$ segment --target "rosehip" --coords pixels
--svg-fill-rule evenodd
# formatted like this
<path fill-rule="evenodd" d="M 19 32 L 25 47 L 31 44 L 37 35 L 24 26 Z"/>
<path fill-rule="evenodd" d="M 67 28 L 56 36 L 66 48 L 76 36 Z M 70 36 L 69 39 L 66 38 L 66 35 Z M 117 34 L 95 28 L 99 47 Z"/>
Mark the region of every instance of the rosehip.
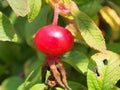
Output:
<path fill-rule="evenodd" d="M 59 56 L 59 55 L 63 54 L 71 49 L 73 45 L 74 41 L 72 34 L 66 29 L 62 27 L 57 25 L 58 19 L 58 17 L 59 7 L 57 3 L 55 5 L 53 23 L 49 25 L 43 27 L 39 29 L 35 36 L 34 41 L 34 43 L 37 49 L 45 54 L 46 54 L 47 57 L 46 58 L 42 65 L 42 81 L 45 82 L 46 80 L 46 76 L 47 70 L 50 70 L 51 74 L 50 77 L 52 77 L 52 82 L 51 82 L 51 78 L 48 78 L 47 80 L 47 84 L 52 87 L 53 87 L 57 84 L 61 85 L 63 88 L 67 88 L 67 90 L 71 90 L 71 89 L 68 85 L 66 79 L 66 73 L 64 69 L 63 65 Z M 56 83 L 52 83 L 53 81 Z"/>
<path fill-rule="evenodd" d="M 39 29 L 35 36 L 34 41 L 34 43 L 37 49 L 42 52 L 48 56 L 58 56 L 62 54 L 63 54 L 71 49 L 73 45 L 74 41 L 73 37 L 71 33 L 71 32 L 64 28 L 63 27 L 51 24 L 46 26 L 45 26 Z"/>

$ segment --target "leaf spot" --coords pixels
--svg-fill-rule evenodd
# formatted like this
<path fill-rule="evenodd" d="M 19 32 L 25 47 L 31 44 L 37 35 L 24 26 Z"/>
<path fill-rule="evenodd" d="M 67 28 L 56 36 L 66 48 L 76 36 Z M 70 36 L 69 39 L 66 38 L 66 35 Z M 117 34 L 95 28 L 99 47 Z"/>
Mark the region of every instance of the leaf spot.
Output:
<path fill-rule="evenodd" d="M 97 76 L 97 77 L 101 77 L 100 73 L 99 73 L 97 68 L 95 66 L 95 72 Z"/>
<path fill-rule="evenodd" d="M 106 59 L 103 60 L 104 65 L 108 65 L 108 60 Z"/>

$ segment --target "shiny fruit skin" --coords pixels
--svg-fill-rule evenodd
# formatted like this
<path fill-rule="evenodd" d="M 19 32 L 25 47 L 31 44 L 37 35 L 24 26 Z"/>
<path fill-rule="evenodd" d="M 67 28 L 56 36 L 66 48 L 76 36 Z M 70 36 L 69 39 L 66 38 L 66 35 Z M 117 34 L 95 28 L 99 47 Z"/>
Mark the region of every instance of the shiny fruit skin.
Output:
<path fill-rule="evenodd" d="M 71 49 L 73 45 L 74 41 L 73 37 L 71 33 L 71 32 L 64 28 L 63 27 L 51 24 L 46 26 L 45 26 L 39 29 L 36 34 L 34 40 L 35 47 L 41 52 L 49 56 L 58 56 L 62 54 L 63 54 Z"/>

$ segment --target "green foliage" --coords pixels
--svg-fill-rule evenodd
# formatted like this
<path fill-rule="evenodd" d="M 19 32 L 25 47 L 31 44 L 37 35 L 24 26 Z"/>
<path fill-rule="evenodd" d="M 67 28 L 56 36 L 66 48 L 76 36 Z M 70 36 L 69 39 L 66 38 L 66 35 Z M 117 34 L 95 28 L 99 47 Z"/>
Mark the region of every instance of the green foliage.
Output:
<path fill-rule="evenodd" d="M 72 13 L 75 18 L 76 23 L 77 23 L 78 28 L 80 31 L 82 36 L 86 42 L 89 46 L 94 48 L 102 52 L 104 52 L 106 49 L 105 42 L 101 32 L 91 19 L 86 15 L 80 11 L 79 10 L 75 10 L 73 7 Z"/>
<path fill-rule="evenodd" d="M 58 24 L 67 28 L 68 28 L 74 37 L 74 45 L 72 49 L 68 52 L 61 56 L 65 69 L 67 73 L 67 80 L 70 87 L 74 90 L 120 90 L 120 31 L 120 0 L 5 0 L 0 0 L 0 87 L 3 90 L 66 90 L 59 86 L 54 87 L 50 87 L 45 83 L 41 81 L 42 76 L 41 75 L 41 69 L 42 63 L 45 59 L 45 55 L 37 51 L 34 47 L 34 41 L 33 43 L 35 33 L 42 27 L 51 23 L 53 18 L 54 6 L 52 6 L 56 3 L 50 3 L 50 1 L 55 1 L 60 5 L 60 9 L 66 9 L 61 11 L 65 11 L 68 9 L 71 11 L 65 14 L 62 12 L 60 12 L 60 15 Z M 49 70 L 46 77 L 49 78 Z"/>
<path fill-rule="evenodd" d="M 50 7 L 47 5 L 45 5 L 45 6 L 41 8 L 41 11 L 33 22 L 30 23 L 26 22 L 25 27 L 25 38 L 27 42 L 30 46 L 34 47 L 33 42 L 34 35 L 37 30 L 41 27 L 47 24 L 47 20 L 48 12 Z"/>
<path fill-rule="evenodd" d="M 46 87 L 45 84 L 37 84 L 33 86 L 30 90 L 45 90 Z"/>
<path fill-rule="evenodd" d="M 10 21 L 5 15 L 0 12 L 0 32 L 1 36 L 0 34 L 0 40 L 3 41 L 11 41 L 15 40 L 15 32 L 13 30 L 13 26 Z"/>
<path fill-rule="evenodd" d="M 28 21 L 31 22 L 35 19 L 39 12 L 41 7 L 42 1 L 40 0 L 30 0 L 29 4 L 30 2 L 30 9 L 31 9 L 28 15 Z"/>
<path fill-rule="evenodd" d="M 73 48 L 74 49 L 69 52 L 65 54 L 63 59 L 65 60 L 63 61 L 69 64 L 73 67 L 79 72 L 82 73 L 80 72 L 85 73 L 87 72 L 88 63 L 89 61 L 88 57 L 84 54 L 85 53 L 79 52 L 80 51 L 75 48 L 77 47 Z M 73 56 L 74 56 L 74 57 L 73 58 Z"/>
<path fill-rule="evenodd" d="M 101 4 L 101 0 L 74 0 L 77 4 L 81 11 L 85 12 L 86 14 L 92 17 L 97 14 L 102 7 Z"/>
<path fill-rule="evenodd" d="M 24 16 L 28 14 L 30 10 L 28 3 L 28 0 L 7 0 L 7 1 L 11 7 L 18 16 Z"/>
<path fill-rule="evenodd" d="M 70 81 L 68 82 L 71 87 L 72 85 L 72 90 L 86 90 L 88 89 L 84 86 L 76 82 Z M 58 88 L 57 90 L 59 90 Z"/>
<path fill-rule="evenodd" d="M 114 89 L 113 89 L 117 81 L 119 80 L 120 76 L 120 57 L 119 55 L 109 51 L 108 50 L 105 54 L 103 53 L 98 53 L 92 56 L 91 59 L 92 59 L 89 63 L 88 71 L 87 75 L 88 89 L 91 90 L 116 90 Z"/>
<path fill-rule="evenodd" d="M 2 89 L 5 90 L 17 90 L 18 86 L 22 83 L 23 83 L 23 79 L 19 77 L 13 76 L 14 77 L 10 77 L 3 82 L 2 85 Z"/>

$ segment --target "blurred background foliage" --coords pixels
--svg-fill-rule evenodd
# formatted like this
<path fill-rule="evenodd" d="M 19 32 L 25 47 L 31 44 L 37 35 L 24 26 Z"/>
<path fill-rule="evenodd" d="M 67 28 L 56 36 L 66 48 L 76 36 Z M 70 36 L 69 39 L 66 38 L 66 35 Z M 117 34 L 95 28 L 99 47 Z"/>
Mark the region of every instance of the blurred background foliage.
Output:
<path fill-rule="evenodd" d="M 47 2 L 50 0 L 0 0 L 0 86 L 1 90 L 63 90 L 63 89 L 59 87 L 51 88 L 49 87 L 45 84 L 41 82 L 41 66 L 42 62 L 45 58 L 45 55 L 37 51 L 34 46 L 33 41 L 34 35 L 37 30 L 41 27 L 43 26 L 51 23 L 53 18 L 53 9 L 50 3 Z M 103 37 L 104 36 L 107 49 L 111 51 L 116 53 L 118 56 L 120 53 L 120 1 L 118 0 L 73 0 L 77 5 L 81 12 L 82 12 L 91 18 L 99 28 L 102 32 Z M 106 87 L 102 89 L 96 88 L 98 89 L 92 89 L 87 87 L 91 87 L 88 83 L 90 82 L 86 79 L 89 79 L 88 66 L 91 65 L 95 66 L 94 65 L 91 61 L 89 65 L 89 63 L 91 56 L 100 51 L 98 51 L 88 46 L 90 45 L 85 43 L 90 39 L 84 40 L 81 36 L 78 32 L 75 36 L 75 43 L 73 49 L 69 52 L 64 55 L 61 56 L 63 60 L 64 66 L 67 72 L 67 77 L 69 85 L 73 90 L 120 90 L 120 81 L 116 81 L 120 79 L 120 75 L 116 80 L 115 78 L 116 86 L 112 89 L 107 89 Z M 65 27 L 69 22 L 69 18 L 65 18 L 64 15 L 60 15 L 58 24 L 61 26 Z M 110 53 L 111 56 L 115 58 L 118 57 L 115 55 Z M 75 34 L 74 31 L 70 31 L 74 34 Z M 59 0 L 64 2 L 66 0 Z M 66 1 L 70 1 L 72 0 L 68 0 Z M 97 58 L 93 58 L 93 60 L 95 59 Z M 120 64 L 119 62 L 119 66 L 120 68 Z M 101 54 L 100 57 L 102 58 Z M 49 71 L 48 74 L 49 76 Z M 91 76 L 93 75 L 92 73 Z M 112 74 L 115 75 L 117 74 Z"/>

